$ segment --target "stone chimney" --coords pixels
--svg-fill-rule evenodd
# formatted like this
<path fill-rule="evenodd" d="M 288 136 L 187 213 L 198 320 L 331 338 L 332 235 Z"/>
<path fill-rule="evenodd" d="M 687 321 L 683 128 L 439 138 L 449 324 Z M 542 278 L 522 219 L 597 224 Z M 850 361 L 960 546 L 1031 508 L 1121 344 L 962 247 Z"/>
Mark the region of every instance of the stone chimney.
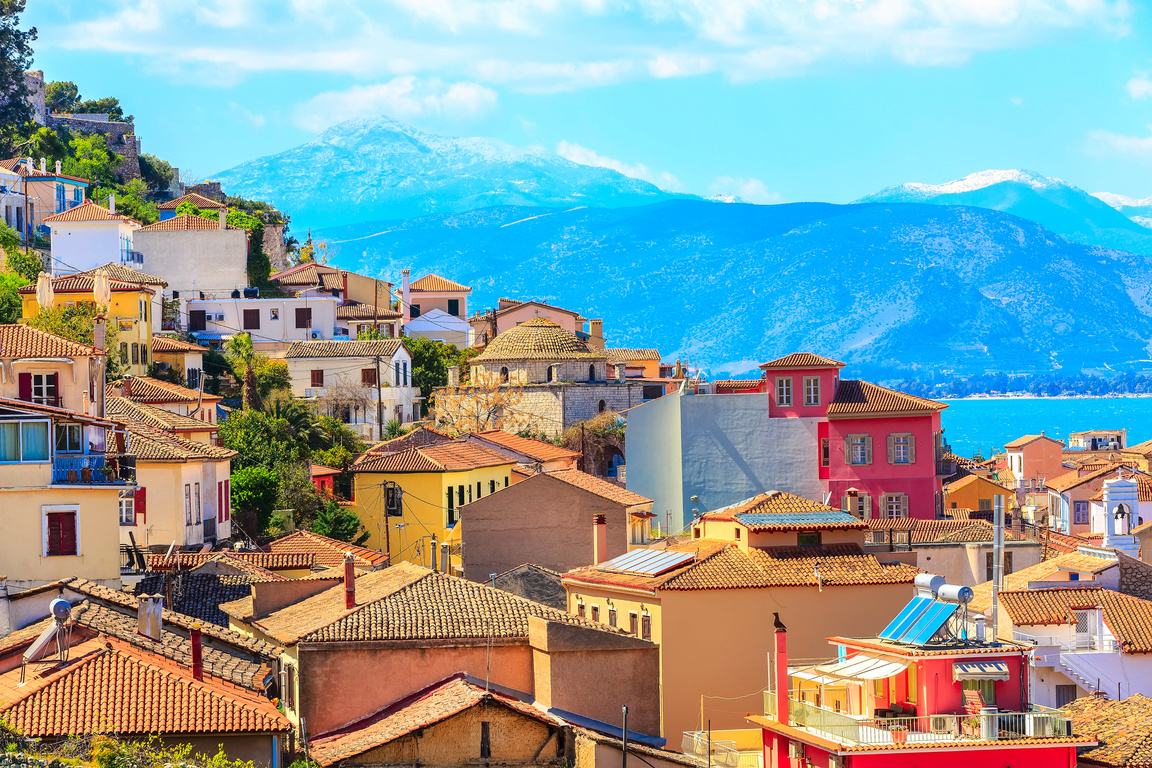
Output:
<path fill-rule="evenodd" d="M 411 320 L 410 311 L 410 270 L 404 269 L 402 272 L 402 304 L 401 308 L 403 324 L 407 324 Z"/>
<path fill-rule="evenodd" d="M 603 333 L 603 319 L 593 319 L 589 321 L 589 337 L 588 346 L 593 349 L 605 349 L 605 344 Z"/>
<path fill-rule="evenodd" d="M 346 552 L 344 558 L 344 573 L 345 605 L 346 609 L 350 610 L 356 606 L 356 594 L 354 558 L 352 552 Z"/>
<path fill-rule="evenodd" d="M 593 557 L 593 565 L 598 565 L 602 563 L 607 559 L 606 555 L 607 543 L 607 534 L 606 515 L 601 514 L 593 515 L 593 544 L 594 548 Z"/>
<path fill-rule="evenodd" d="M 61 175 L 62 171 L 62 162 L 58 160 L 55 163 L 55 171 L 56 175 Z"/>
<path fill-rule="evenodd" d="M 440 542 L 441 556 L 441 572 L 448 574 L 450 574 L 450 569 L 451 565 L 450 560 L 450 545 L 446 542 Z"/>
<path fill-rule="evenodd" d="M 157 642 L 162 642 L 162 622 L 163 598 L 160 594 L 152 595 L 144 594 L 138 598 L 138 633 Z"/>
<path fill-rule="evenodd" d="M 341 296 L 342 302 L 346 303 L 349 299 L 348 286 L 349 277 L 347 271 L 341 273 L 342 277 L 342 289 Z"/>
<path fill-rule="evenodd" d="M 460 366 L 448 366 L 448 385 L 454 387 L 460 386 Z"/>
<path fill-rule="evenodd" d="M 39 169 L 42 173 L 46 173 L 46 158 L 42 157 L 41 156 L 40 161 Z"/>
<path fill-rule="evenodd" d="M 109 196 L 109 204 L 108 209 L 111 214 L 116 214 L 115 200 L 115 196 L 113 192 Z"/>
<path fill-rule="evenodd" d="M 191 651 L 192 661 L 192 672 L 193 678 L 199 681 L 203 681 L 202 638 L 200 624 L 197 623 L 192 626 L 190 630 Z"/>
<path fill-rule="evenodd" d="M 219 212 L 219 228 L 223 230 L 227 229 L 227 209 L 222 208 Z"/>
<path fill-rule="evenodd" d="M 619 382 L 624 382 L 626 378 L 626 365 L 623 363 L 615 363 L 614 366 L 615 376 L 615 380 Z"/>

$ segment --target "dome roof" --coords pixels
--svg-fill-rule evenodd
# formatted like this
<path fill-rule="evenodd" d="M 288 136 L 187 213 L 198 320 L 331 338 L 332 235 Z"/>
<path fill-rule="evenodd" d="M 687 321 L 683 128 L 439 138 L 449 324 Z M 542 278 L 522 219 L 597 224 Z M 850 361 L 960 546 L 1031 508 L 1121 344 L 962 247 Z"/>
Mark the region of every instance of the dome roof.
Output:
<path fill-rule="evenodd" d="M 479 356 L 472 359 L 472 363 L 486 363 L 516 361 L 527 361 L 606 360 L 605 354 L 591 350 L 587 344 L 549 319 L 537 317 L 497 335 Z"/>

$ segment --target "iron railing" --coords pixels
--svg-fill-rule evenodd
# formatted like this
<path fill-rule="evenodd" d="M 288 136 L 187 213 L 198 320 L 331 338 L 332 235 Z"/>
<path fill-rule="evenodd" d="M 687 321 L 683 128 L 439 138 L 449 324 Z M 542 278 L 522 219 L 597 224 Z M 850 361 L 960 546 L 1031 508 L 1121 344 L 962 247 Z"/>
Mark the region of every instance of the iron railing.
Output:
<path fill-rule="evenodd" d="M 1077 632 L 1060 635 L 1037 635 L 1013 630 L 1013 640 L 1038 646 L 1054 646 L 1065 652 L 1092 651 L 1100 651 L 1113 653 L 1121 651 L 1119 643 L 1114 637 L 1108 635 L 1085 632 Z"/>
<path fill-rule="evenodd" d="M 136 480 L 136 456 L 131 454 L 95 453 L 97 454 L 59 454 L 53 458 L 52 484 L 86 485 L 91 484 L 133 484 Z"/>
<path fill-rule="evenodd" d="M 734 740 L 711 740 L 707 731 L 697 732 L 684 732 L 681 745 L 683 754 L 694 756 L 705 762 L 710 766 L 719 766 L 723 768 L 763 768 L 763 750 L 749 750 L 741 751 L 736 748 Z"/>

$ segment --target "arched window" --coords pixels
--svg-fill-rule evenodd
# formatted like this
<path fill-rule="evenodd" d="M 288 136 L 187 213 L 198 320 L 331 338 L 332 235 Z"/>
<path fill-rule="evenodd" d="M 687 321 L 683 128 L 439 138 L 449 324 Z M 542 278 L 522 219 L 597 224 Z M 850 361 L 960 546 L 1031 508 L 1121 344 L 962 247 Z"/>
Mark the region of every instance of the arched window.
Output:
<path fill-rule="evenodd" d="M 507 383 L 509 379 L 509 372 L 507 367 L 502 367 L 500 371 L 500 379 L 502 383 Z"/>
<path fill-rule="evenodd" d="M 604 412 L 606 408 L 606 404 L 604 400 L 600 400 L 598 404 L 598 412 Z"/>
<path fill-rule="evenodd" d="M 596 375 L 595 368 L 594 364 L 590 364 L 588 371 L 588 379 L 591 383 L 596 380 Z"/>
<path fill-rule="evenodd" d="M 552 382 L 554 379 L 554 366 L 549 365 L 547 369 L 546 378 L 546 382 Z"/>

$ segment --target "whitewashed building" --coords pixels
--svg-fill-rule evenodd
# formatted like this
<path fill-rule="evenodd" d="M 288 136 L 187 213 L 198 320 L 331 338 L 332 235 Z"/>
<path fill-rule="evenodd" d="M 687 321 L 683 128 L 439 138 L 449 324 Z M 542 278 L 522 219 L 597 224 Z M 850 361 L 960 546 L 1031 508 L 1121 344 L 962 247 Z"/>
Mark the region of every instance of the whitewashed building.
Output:
<path fill-rule="evenodd" d="M 219 347 L 236 333 L 251 333 L 254 348 L 274 356 L 294 342 L 331 340 L 337 337 L 336 322 L 337 299 L 313 297 L 264 299 L 258 298 L 243 298 L 242 291 L 236 290 L 230 298 L 180 300 L 182 325 L 197 342 L 213 347 Z"/>
<path fill-rule="evenodd" d="M 110 207 L 106 208 L 88 200 L 74 207 L 44 218 L 44 225 L 50 228 L 53 272 L 56 276 L 86 271 L 113 262 L 128 266 L 140 266 L 142 259 L 133 242 L 135 232 L 141 228 L 140 223 L 115 211 L 115 196 L 110 199 Z"/>

